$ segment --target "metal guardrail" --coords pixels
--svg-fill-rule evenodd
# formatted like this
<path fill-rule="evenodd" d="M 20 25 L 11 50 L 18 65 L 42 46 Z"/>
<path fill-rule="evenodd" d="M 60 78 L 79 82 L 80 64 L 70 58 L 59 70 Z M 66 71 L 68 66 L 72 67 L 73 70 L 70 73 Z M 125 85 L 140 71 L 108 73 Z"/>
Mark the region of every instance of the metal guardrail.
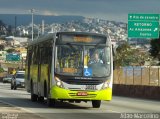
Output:
<path fill-rule="evenodd" d="M 129 66 L 131 67 L 124 67 L 117 69 L 114 70 L 114 76 L 113 83 L 116 84 L 133 85 L 139 85 L 156 86 L 160 86 L 160 67 L 156 66 L 149 66 L 151 67 L 147 66 L 148 67 L 141 66 L 143 67 L 139 66 L 135 67 Z"/>

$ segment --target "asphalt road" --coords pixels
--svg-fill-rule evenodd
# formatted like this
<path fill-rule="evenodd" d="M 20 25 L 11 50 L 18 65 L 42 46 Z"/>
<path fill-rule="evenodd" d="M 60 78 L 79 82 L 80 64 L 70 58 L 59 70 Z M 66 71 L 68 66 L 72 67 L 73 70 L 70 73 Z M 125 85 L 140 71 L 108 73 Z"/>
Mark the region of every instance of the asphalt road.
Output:
<path fill-rule="evenodd" d="M 55 108 L 53 107 L 47 107 L 46 102 L 31 102 L 30 98 L 30 94 L 25 91 L 25 89 L 21 89 L 13 90 L 10 89 L 10 84 L 6 84 L 0 83 L 0 119 L 6 119 L 6 117 L 13 117 L 13 119 L 66 119 L 121 119 L 136 118 L 136 119 L 140 118 L 151 119 L 149 118 L 156 119 L 160 119 L 160 101 L 148 100 L 123 97 L 121 97 L 113 96 L 113 97 L 112 101 L 108 102 L 104 101 L 102 103 L 101 108 L 92 108 L 92 106 L 90 102 L 84 103 L 86 102 L 78 103 L 69 103 L 65 102 L 63 103 L 59 102 Z"/>

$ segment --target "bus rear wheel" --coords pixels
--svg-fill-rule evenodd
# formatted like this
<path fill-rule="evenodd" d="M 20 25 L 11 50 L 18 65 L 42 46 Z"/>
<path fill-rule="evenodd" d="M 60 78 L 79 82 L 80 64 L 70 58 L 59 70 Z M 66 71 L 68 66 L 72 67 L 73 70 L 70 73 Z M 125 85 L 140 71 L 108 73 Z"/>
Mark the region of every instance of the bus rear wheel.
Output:
<path fill-rule="evenodd" d="M 31 94 L 31 101 L 35 102 L 36 101 L 37 101 L 38 96 L 35 94 Z"/>
<path fill-rule="evenodd" d="M 11 83 L 11 90 L 14 88 Z"/>
<path fill-rule="evenodd" d="M 101 102 L 101 100 L 92 100 L 92 107 L 95 108 L 100 108 Z"/>
<path fill-rule="evenodd" d="M 37 95 L 33 93 L 33 83 L 31 81 L 31 101 L 33 102 L 37 101 L 38 97 Z"/>

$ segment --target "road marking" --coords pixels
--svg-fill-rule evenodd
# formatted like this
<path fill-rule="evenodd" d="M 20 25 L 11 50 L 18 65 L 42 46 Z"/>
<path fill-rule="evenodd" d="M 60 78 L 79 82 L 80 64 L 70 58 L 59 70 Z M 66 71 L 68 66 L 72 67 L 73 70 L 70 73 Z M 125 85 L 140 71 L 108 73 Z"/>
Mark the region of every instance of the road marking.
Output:
<path fill-rule="evenodd" d="M 121 112 L 112 110 L 108 110 L 114 113 L 123 113 Z"/>

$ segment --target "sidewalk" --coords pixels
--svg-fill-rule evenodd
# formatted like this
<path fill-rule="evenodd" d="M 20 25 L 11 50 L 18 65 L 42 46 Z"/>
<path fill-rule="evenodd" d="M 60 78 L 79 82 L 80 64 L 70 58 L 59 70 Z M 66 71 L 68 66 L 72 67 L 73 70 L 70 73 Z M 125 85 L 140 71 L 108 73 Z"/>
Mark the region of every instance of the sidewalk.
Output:
<path fill-rule="evenodd" d="M 13 106 L 9 104 L 5 103 L 0 100 L 0 119 L 45 119 L 41 117 L 40 116 L 35 114 L 23 109 L 23 108 Z"/>

